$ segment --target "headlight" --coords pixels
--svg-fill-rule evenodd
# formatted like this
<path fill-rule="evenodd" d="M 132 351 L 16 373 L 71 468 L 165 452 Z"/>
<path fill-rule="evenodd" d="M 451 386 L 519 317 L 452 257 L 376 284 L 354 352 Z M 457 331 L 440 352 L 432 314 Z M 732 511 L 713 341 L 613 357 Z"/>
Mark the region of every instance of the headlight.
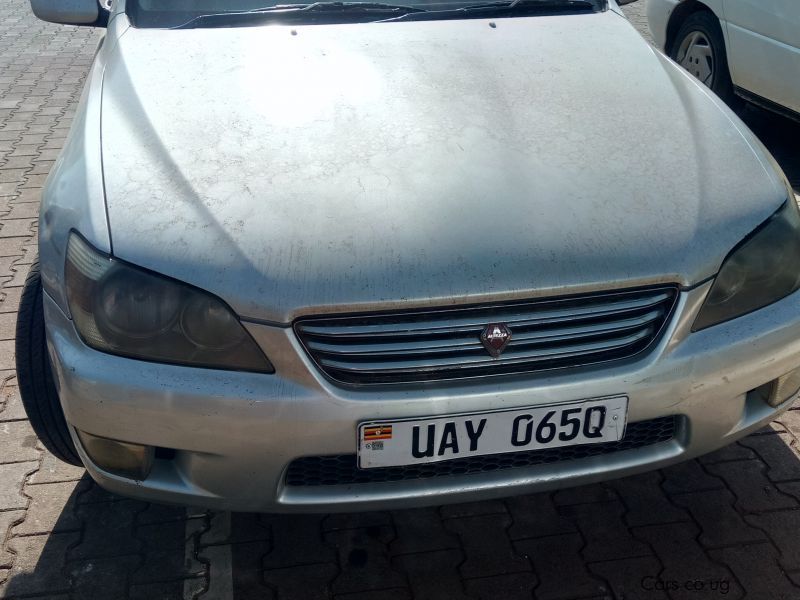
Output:
<path fill-rule="evenodd" d="M 708 296 L 693 325 L 694 332 L 748 313 L 780 300 L 800 288 L 800 213 L 796 202 L 791 194 L 785 205 L 728 255 L 716 277 Z"/>
<path fill-rule="evenodd" d="M 145 271 L 109 257 L 94 249 L 78 235 L 73 233 L 68 242 L 65 276 L 68 304 L 77 330 L 84 342 L 97 350 L 144 360 L 204 367 L 270 373 L 275 370 L 227 305 L 214 296 L 185 284 Z"/>

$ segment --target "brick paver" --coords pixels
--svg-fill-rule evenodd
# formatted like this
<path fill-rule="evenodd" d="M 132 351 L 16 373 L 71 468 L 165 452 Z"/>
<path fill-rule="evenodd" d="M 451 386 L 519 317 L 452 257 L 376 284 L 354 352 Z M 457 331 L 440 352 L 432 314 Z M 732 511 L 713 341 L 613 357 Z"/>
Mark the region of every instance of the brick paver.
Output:
<path fill-rule="evenodd" d="M 608 483 L 498 501 L 391 512 L 297 516 L 234 514 L 149 504 L 116 497 L 95 486 L 80 469 L 59 463 L 36 443 L 22 409 L 13 368 L 14 317 L 24 277 L 35 253 L 34 238 L 40 188 L 63 143 L 99 33 L 87 29 L 52 26 L 33 19 L 26 0 L 3 0 L 0 9 L 0 598 L 46 598 L 50 600 L 297 599 L 381 600 L 404 599 L 614 599 L 773 598 L 800 599 L 800 406 L 768 429 L 709 456 L 668 469 Z M 774 153 L 796 185 L 800 180 L 799 126 L 749 107 L 742 115 Z M 625 9 L 647 37 L 642 1 Z"/>

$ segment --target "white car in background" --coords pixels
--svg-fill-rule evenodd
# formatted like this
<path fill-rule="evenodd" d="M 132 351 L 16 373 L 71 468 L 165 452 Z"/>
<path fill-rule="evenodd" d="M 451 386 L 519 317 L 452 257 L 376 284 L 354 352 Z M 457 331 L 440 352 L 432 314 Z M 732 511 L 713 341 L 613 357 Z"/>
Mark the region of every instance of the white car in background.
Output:
<path fill-rule="evenodd" d="M 647 9 L 649 24 L 653 37 L 660 48 L 730 104 L 740 97 L 764 107 L 800 120 L 800 0 L 652 0 L 648 0 Z"/>

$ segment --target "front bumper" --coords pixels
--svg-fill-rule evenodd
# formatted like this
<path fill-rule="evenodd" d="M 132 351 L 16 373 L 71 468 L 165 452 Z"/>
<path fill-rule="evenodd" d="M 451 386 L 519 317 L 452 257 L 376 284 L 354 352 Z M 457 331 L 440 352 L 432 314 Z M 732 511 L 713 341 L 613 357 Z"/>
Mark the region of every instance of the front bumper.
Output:
<path fill-rule="evenodd" d="M 681 293 L 676 312 L 658 346 L 636 361 L 575 371 L 553 372 L 531 376 L 495 377 L 465 382 L 344 389 L 325 380 L 310 362 L 290 328 L 246 324 L 275 366 L 275 375 L 219 371 L 148 363 L 101 353 L 84 346 L 67 316 L 45 295 L 45 312 L 51 356 L 67 421 L 74 428 L 103 437 L 176 450 L 173 457 L 158 460 L 146 481 L 132 481 L 99 470 L 78 447 L 90 475 L 102 486 L 121 494 L 155 501 L 243 511 L 288 512 L 338 511 L 418 506 L 481 499 L 560 488 L 628 475 L 664 466 L 710 452 L 766 424 L 791 404 L 791 400 L 774 409 L 747 392 L 800 367 L 800 293 L 739 319 L 694 334 L 689 331 L 710 284 Z M 629 396 L 629 423 L 673 415 L 680 416 L 678 433 L 671 441 L 591 458 L 469 475 L 377 483 L 296 487 L 285 484 L 285 473 L 290 462 L 299 457 L 351 454 L 356 450 L 356 426 L 360 421 L 472 412 L 557 403 L 622 394 Z"/>

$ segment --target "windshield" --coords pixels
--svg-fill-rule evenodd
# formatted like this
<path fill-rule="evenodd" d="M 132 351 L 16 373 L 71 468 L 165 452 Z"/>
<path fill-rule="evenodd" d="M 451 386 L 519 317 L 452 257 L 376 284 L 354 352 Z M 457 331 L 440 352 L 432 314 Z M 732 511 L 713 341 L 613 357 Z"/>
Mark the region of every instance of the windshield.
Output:
<path fill-rule="evenodd" d="M 607 7 L 607 0 L 410 0 L 387 0 L 386 4 L 369 0 L 363 2 L 341 1 L 298 3 L 292 0 L 238 0 L 127 0 L 126 11 L 134 27 L 158 28 L 232 27 L 284 22 L 298 25 L 315 23 L 414 20 L 515 16 L 542 14 L 571 14 L 604 11 Z"/>

